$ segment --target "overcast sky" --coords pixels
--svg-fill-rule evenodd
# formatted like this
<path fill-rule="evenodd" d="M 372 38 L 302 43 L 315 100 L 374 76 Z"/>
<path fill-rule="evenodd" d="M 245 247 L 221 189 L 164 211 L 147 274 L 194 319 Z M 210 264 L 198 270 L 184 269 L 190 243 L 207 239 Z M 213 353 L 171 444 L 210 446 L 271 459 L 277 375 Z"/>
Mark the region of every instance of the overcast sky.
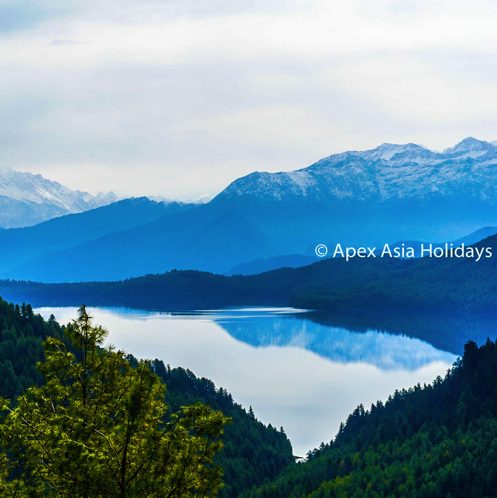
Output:
<path fill-rule="evenodd" d="M 186 200 L 216 193 L 237 177 L 255 170 L 290 170 L 306 166 L 322 157 L 345 150 L 371 148 L 383 142 L 414 142 L 441 150 L 470 135 L 487 140 L 497 140 L 497 2 L 491 0 L 123 0 L 0 0 L 0 165 L 35 172 L 73 187 L 93 192 L 111 189 L 122 195 L 154 195 Z"/>

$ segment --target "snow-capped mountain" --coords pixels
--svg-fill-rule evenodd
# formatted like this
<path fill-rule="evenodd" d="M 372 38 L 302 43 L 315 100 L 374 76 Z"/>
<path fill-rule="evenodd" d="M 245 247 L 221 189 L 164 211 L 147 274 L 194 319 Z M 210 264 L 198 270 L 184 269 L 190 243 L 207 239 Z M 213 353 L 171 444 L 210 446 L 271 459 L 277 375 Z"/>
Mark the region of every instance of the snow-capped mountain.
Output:
<path fill-rule="evenodd" d="M 86 192 L 72 190 L 55 181 L 51 181 L 38 174 L 17 171 L 9 168 L 2 168 L 0 172 L 0 227 L 7 228 L 26 226 L 32 225 L 60 215 L 83 211 L 108 204 L 115 201 L 117 197 L 112 193 L 100 193 L 94 196 Z"/>
<path fill-rule="evenodd" d="M 347 199 L 354 200 L 424 199 L 428 197 L 462 195 L 466 198 L 486 200 L 493 199 L 497 202 L 497 145 L 469 137 L 451 148 L 439 153 L 411 143 L 402 145 L 385 143 L 372 150 L 346 152 L 329 156 L 306 168 L 291 172 L 270 173 L 256 172 L 234 181 L 218 197 L 222 198 L 249 197 L 265 200 L 287 200 L 301 197 L 328 202 Z"/>
<path fill-rule="evenodd" d="M 437 242 L 454 241 L 483 227 L 497 227 L 497 145 L 469 138 L 442 152 L 435 152 L 414 144 L 384 144 L 372 150 L 346 152 L 329 156 L 304 169 L 282 173 L 257 172 L 237 180 L 210 202 L 186 206 L 165 205 L 166 213 L 153 214 L 153 220 L 139 224 L 142 217 L 131 204 L 125 214 L 115 205 L 117 212 L 101 218 L 98 211 L 63 217 L 35 227 L 0 232 L 0 277 L 55 282 L 70 282 L 86 280 L 113 280 L 174 269 L 193 269 L 219 273 L 242 267 L 247 262 L 279 260 L 283 265 L 292 265 L 294 258 L 288 259 L 289 254 L 316 261 L 315 247 L 319 243 L 327 244 L 331 256 L 334 246 L 379 246 L 400 241 L 424 241 Z M 28 206 L 30 217 L 48 208 L 52 210 L 85 209 L 85 202 L 99 202 L 33 175 L 9 183 L 5 176 L 0 183 L 0 189 L 21 200 L 0 196 L 0 213 L 2 198 Z M 81 243 L 81 218 L 95 231 L 99 227 L 105 234 Z M 131 211 L 138 223 L 130 228 L 107 232 L 109 224 L 114 228 L 128 221 Z M 40 242 L 40 232 L 45 233 L 45 247 Z M 66 240 L 65 246 L 54 250 L 61 240 Z M 92 261 L 90 266 L 80 265 L 81 261 Z"/>
<path fill-rule="evenodd" d="M 481 141 L 472 137 L 468 137 L 457 144 L 453 147 L 445 150 L 443 154 L 459 158 L 470 158 L 474 159 L 479 158 L 488 154 L 495 154 L 496 145 L 492 142 Z"/>

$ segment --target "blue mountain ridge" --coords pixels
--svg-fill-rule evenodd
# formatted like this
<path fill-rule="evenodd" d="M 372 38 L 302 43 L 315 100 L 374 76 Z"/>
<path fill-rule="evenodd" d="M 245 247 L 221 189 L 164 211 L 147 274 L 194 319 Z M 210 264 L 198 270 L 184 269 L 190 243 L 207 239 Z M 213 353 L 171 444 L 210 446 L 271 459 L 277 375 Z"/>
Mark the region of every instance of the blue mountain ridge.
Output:
<path fill-rule="evenodd" d="M 206 205 L 166 205 L 151 216 L 131 213 L 132 209 L 119 221 L 115 219 L 99 230 L 77 228 L 82 218 L 61 217 L 56 224 L 38 225 L 18 234 L 10 229 L 0 233 L 0 277 L 55 282 L 113 280 L 174 269 L 193 269 L 222 273 L 232 272 L 237 266 L 257 260 L 266 260 L 294 254 L 306 258 L 313 258 L 316 243 L 359 245 L 375 245 L 402 240 L 451 241 L 484 227 L 497 225 L 497 147 L 489 142 L 469 138 L 442 152 L 434 152 L 415 144 L 384 144 L 372 150 L 344 152 L 327 157 L 306 168 L 291 172 L 272 173 L 256 172 L 236 180 Z M 94 221 L 105 211 L 94 210 Z"/>

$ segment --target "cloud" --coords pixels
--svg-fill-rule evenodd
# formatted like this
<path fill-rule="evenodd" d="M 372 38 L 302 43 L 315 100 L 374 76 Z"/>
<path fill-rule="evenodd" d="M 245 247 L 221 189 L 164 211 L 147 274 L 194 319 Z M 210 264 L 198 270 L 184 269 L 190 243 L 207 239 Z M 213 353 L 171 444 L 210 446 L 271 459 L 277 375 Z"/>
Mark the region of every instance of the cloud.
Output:
<path fill-rule="evenodd" d="M 496 63 L 497 35 L 493 21 L 497 10 L 495 2 L 486 1 L 360 0 L 211 1 L 172 0 L 116 1 L 101 2 L 91 1 L 29 2 L 22 4 L 0 3 L 0 16 L 7 27 L 0 48 L 3 76 L 0 82 L 0 139 L 2 164 L 41 173 L 74 187 L 92 191 L 113 189 L 126 194 L 150 194 L 189 199 L 216 192 L 237 177 L 256 169 L 275 170 L 301 168 L 323 156 L 346 149 L 371 147 L 382 142 L 419 142 L 434 148 L 445 148 L 467 134 L 491 140 L 497 119 Z"/>

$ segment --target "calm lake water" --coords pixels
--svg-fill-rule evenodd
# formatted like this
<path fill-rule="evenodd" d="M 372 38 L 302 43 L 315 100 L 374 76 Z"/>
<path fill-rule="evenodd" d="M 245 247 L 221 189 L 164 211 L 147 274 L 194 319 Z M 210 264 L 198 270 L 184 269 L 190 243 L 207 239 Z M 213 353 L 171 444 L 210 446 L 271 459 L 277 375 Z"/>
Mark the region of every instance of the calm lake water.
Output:
<path fill-rule="evenodd" d="M 314 320 L 308 312 L 290 309 L 247 308 L 180 314 L 156 313 L 133 310 L 91 308 L 95 321 L 109 330 L 108 342 L 140 358 L 159 358 L 167 364 L 189 368 L 198 376 L 204 376 L 231 392 L 235 400 L 247 408 L 252 406 L 258 419 L 278 427 L 283 426 L 291 441 L 296 455 L 303 456 L 309 450 L 334 437 L 341 421 L 361 402 L 367 407 L 378 400 L 385 400 L 394 390 L 432 381 L 437 375 L 443 375 L 457 358 L 453 353 L 439 349 L 420 339 L 370 330 L 359 332 Z M 63 324 L 76 317 L 76 308 L 42 308 L 37 311 L 47 318 L 51 313 Z"/>

